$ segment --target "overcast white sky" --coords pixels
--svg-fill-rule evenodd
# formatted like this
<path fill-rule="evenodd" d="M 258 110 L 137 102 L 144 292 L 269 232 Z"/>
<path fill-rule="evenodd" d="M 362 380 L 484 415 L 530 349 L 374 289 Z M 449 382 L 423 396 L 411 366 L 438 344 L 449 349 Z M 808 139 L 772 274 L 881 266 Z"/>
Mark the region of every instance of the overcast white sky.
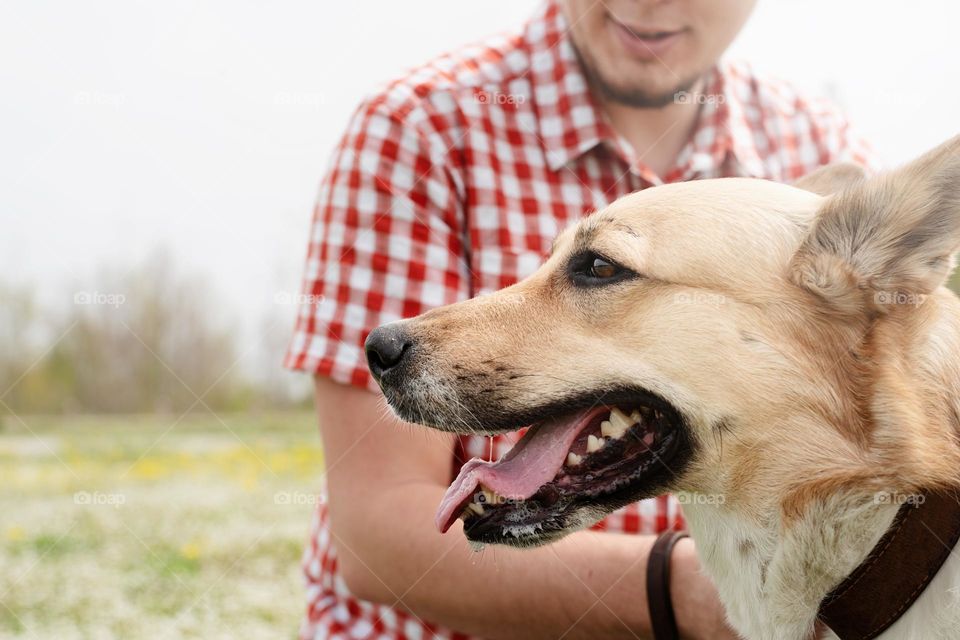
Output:
<path fill-rule="evenodd" d="M 104 265 L 123 268 L 157 244 L 169 246 L 185 269 L 209 274 L 244 317 L 261 314 L 279 289 L 297 288 L 312 202 L 326 159 L 359 98 L 385 80 L 448 49 L 519 25 L 538 3 L 533 0 L 432 0 L 331 2 L 295 0 L 281 2 L 173 0 L 169 2 L 48 0 L 2 4 L 0 17 L 0 280 L 39 285 L 41 292 L 58 292 L 63 284 L 96 291 L 95 270 Z M 942 0 L 908 3 L 877 0 L 761 0 L 756 13 L 729 55 L 750 59 L 757 68 L 791 79 L 808 91 L 835 96 L 889 162 L 900 162 L 957 133 L 960 67 L 956 32 L 960 3 Z"/>

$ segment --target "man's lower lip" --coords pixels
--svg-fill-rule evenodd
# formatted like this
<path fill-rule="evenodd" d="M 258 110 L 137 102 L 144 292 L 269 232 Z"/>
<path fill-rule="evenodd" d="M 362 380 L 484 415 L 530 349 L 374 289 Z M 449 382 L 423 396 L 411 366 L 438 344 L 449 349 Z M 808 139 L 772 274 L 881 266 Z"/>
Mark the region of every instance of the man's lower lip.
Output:
<path fill-rule="evenodd" d="M 645 38 L 637 37 L 634 33 L 614 19 L 610 19 L 609 24 L 621 44 L 633 57 L 647 61 L 660 59 L 670 48 L 674 46 L 682 35 L 684 31 L 677 31 L 663 37 L 651 38 Z"/>

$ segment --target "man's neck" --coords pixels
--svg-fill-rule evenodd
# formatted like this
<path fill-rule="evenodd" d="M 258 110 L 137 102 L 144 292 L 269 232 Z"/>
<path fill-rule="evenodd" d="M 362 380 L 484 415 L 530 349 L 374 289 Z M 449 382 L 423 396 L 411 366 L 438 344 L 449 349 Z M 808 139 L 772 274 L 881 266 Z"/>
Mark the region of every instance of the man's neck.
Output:
<path fill-rule="evenodd" d="M 689 140 L 695 128 L 700 108 L 698 101 L 674 102 L 660 108 L 642 108 L 626 105 L 601 96 L 599 102 L 609 119 L 614 130 L 630 144 L 639 163 L 649 168 L 662 179 L 675 165 L 677 157 Z M 697 95 L 702 89 L 702 80 L 687 91 L 692 95 Z"/>

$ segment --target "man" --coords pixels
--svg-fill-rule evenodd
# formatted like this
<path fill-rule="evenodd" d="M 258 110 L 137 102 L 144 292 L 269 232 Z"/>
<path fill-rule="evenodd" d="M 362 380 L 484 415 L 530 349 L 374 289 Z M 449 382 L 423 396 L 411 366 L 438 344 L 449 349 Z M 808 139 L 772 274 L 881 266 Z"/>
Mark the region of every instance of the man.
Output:
<path fill-rule="evenodd" d="M 830 107 L 802 99 L 789 86 L 756 78 L 747 67 L 716 62 L 750 15 L 754 0 L 657 2 L 641 0 L 561 0 L 548 2 L 517 35 L 442 57 L 398 80 L 360 105 L 333 159 L 319 195 L 306 269 L 305 292 L 320 302 L 302 307 L 286 364 L 316 375 L 316 399 L 327 462 L 328 503 L 319 509 L 305 560 L 310 606 L 302 637 L 507 638 L 650 637 L 645 588 L 646 561 L 657 532 L 684 526 L 678 505 L 666 497 L 626 507 L 590 531 L 577 533 L 549 547 L 523 551 L 499 548 L 472 554 L 458 526 L 442 538 L 432 527 L 434 510 L 461 462 L 473 456 L 499 457 L 515 438 L 461 438 L 404 426 L 386 410 L 367 371 L 361 344 L 376 325 L 508 285 L 534 271 L 558 230 L 624 194 L 664 182 L 737 175 L 791 181 L 821 165 L 841 160 L 870 164 L 867 151 Z M 730 638 L 714 587 L 700 572 L 693 541 L 683 540 L 673 549 L 670 591 L 680 631 L 686 638 Z"/>

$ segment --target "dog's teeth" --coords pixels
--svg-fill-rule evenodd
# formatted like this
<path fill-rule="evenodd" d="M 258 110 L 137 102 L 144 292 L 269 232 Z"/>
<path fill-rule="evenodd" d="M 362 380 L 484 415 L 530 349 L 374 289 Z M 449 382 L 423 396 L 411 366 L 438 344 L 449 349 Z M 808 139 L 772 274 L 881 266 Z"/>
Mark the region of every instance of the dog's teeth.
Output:
<path fill-rule="evenodd" d="M 482 489 L 483 501 L 481 501 L 485 504 L 496 504 L 496 495 L 495 493 L 484 488 Z"/>
<path fill-rule="evenodd" d="M 601 422 L 601 433 L 603 437 L 607 438 L 620 439 L 629 427 L 622 427 L 622 422 L 606 421 Z"/>
<path fill-rule="evenodd" d="M 606 438 L 607 437 L 617 438 L 621 435 L 613 425 L 611 421 L 604 420 L 606 421 L 602 421 L 600 427 L 602 436 Z"/>
<path fill-rule="evenodd" d="M 642 423 L 643 419 L 643 416 L 639 410 L 635 410 L 630 414 L 630 419 L 633 424 Z"/>
<path fill-rule="evenodd" d="M 597 438 L 594 434 L 589 434 L 587 441 L 587 452 L 591 453 L 595 452 L 599 450 L 604 446 L 605 440 L 601 438 Z"/>
<path fill-rule="evenodd" d="M 582 460 L 582 457 L 576 453 L 570 452 L 567 457 L 566 462 L 567 466 L 575 466 L 579 465 Z"/>
<path fill-rule="evenodd" d="M 615 432 L 622 434 L 633 425 L 633 421 L 622 411 L 618 407 L 614 407 L 612 411 L 610 411 L 610 424 L 612 424 Z"/>
<path fill-rule="evenodd" d="M 468 505 L 468 509 L 478 515 L 483 515 L 484 509 L 482 505 L 478 503 L 474 502 L 470 502 Z"/>

